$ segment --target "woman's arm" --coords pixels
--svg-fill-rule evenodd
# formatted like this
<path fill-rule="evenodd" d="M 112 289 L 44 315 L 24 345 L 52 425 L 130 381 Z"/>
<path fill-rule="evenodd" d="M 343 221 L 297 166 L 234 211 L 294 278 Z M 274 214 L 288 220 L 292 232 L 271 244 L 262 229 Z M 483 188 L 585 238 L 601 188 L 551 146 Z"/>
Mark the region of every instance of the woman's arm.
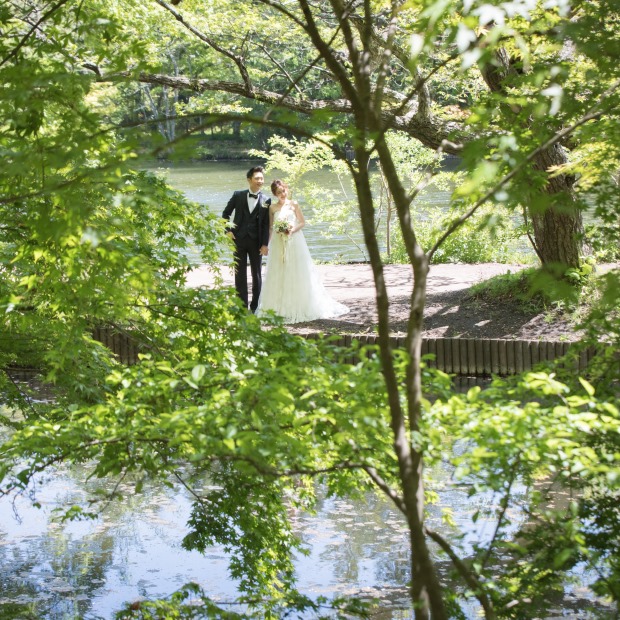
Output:
<path fill-rule="evenodd" d="M 270 243 L 273 231 L 274 210 L 274 207 L 273 203 L 269 205 L 269 241 Z"/>

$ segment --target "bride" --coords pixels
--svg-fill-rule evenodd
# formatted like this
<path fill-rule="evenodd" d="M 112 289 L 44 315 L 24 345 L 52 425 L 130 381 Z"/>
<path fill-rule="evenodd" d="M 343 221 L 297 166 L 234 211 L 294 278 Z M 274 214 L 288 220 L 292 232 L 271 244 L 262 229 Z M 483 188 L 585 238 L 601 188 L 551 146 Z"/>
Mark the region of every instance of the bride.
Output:
<path fill-rule="evenodd" d="M 289 188 L 282 180 L 274 180 L 271 185 L 272 192 L 278 201 L 273 201 L 269 208 L 270 223 L 270 237 L 266 271 L 256 315 L 264 316 L 271 311 L 283 318 L 285 323 L 296 323 L 341 316 L 349 311 L 347 307 L 333 299 L 326 290 L 314 265 L 304 236 L 301 230 L 306 223 L 298 203 L 289 199 Z"/>

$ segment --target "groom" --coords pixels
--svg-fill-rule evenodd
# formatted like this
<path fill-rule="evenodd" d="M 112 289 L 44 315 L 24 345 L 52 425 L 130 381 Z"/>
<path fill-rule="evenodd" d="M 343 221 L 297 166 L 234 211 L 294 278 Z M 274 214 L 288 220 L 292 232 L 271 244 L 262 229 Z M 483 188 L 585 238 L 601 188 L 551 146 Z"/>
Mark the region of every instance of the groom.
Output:
<path fill-rule="evenodd" d="M 252 281 L 252 299 L 249 307 L 252 312 L 256 311 L 261 290 L 262 281 L 261 270 L 262 256 L 266 256 L 268 252 L 269 228 L 269 200 L 260 192 L 264 182 L 264 168 L 260 166 L 254 166 L 246 174 L 250 190 L 243 190 L 235 191 L 223 212 L 222 216 L 227 222 L 227 235 L 234 241 L 235 281 L 235 287 L 238 295 L 247 309 L 248 305 L 247 262 L 249 258 Z M 230 223 L 230 216 L 234 212 L 233 221 Z"/>

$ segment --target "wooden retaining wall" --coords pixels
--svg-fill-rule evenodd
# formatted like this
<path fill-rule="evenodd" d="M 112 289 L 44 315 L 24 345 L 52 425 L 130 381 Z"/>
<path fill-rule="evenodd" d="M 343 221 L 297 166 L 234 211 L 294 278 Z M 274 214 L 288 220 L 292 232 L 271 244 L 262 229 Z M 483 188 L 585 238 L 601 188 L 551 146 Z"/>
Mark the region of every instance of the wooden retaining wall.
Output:
<path fill-rule="evenodd" d="M 529 370 L 540 362 L 551 361 L 566 355 L 575 343 L 566 342 L 455 338 L 429 338 L 422 341 L 422 353 L 435 355 L 434 361 L 429 361 L 429 366 L 436 367 L 443 371 L 461 376 L 484 377 L 492 375 L 510 375 Z M 107 328 L 98 328 L 93 332 L 93 337 L 107 346 L 118 356 L 121 362 L 131 364 L 136 362 L 139 348 L 127 333 Z M 355 339 L 362 345 L 376 345 L 379 338 L 375 335 L 355 335 L 347 334 L 329 340 L 338 346 L 349 347 Z M 571 362 L 577 372 L 584 371 L 594 355 L 594 348 L 580 351 L 579 357 Z M 404 338 L 392 337 L 393 348 L 404 348 Z M 317 339 L 323 336 L 317 332 L 304 336 L 309 339 Z M 355 358 L 351 357 L 348 361 L 355 362 Z"/>
<path fill-rule="evenodd" d="M 565 356 L 576 343 L 553 341 L 534 341 L 494 339 L 446 338 L 425 338 L 422 342 L 422 355 L 433 354 L 435 359 L 428 361 L 429 366 L 437 368 L 445 372 L 462 376 L 470 376 L 511 375 L 530 370 L 540 363 L 554 360 Z M 570 362 L 577 372 L 585 371 L 595 353 L 594 347 L 579 351 L 579 357 Z M 356 336 L 344 335 L 333 343 L 342 346 L 350 346 L 354 339 L 361 340 L 360 344 L 377 344 L 378 336 Z M 392 337 L 393 348 L 403 348 L 406 340 L 400 337 Z"/>
<path fill-rule="evenodd" d="M 112 352 L 116 354 L 121 362 L 129 365 L 138 362 L 138 355 L 140 348 L 138 343 L 126 332 L 121 332 L 114 328 L 102 327 L 98 327 L 93 330 L 93 339 L 100 342 L 109 348 Z"/>

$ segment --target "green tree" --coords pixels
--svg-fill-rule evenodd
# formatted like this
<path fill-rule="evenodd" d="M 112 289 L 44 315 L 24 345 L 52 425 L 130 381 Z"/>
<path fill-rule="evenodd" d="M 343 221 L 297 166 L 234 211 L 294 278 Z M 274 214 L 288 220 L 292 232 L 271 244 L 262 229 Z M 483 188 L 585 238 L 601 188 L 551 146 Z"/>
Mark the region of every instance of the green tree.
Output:
<path fill-rule="evenodd" d="M 613 42 L 601 20 L 616 13 L 610 3 L 575 2 L 570 11 L 565 3 L 551 4 L 547 9 L 525 9 L 518 3 L 446 3 L 447 11 L 439 4 L 417 1 L 392 15 L 391 4 L 371 3 L 368 18 L 361 7 L 349 10 L 327 2 L 307 11 L 302 7 L 286 8 L 274 2 L 261 2 L 263 22 L 219 1 L 217 18 L 214 5 L 187 1 L 176 7 L 161 0 L 155 19 L 176 20 L 178 37 L 202 45 L 202 56 L 218 60 L 225 73 L 209 71 L 208 75 L 173 76 L 147 71 L 110 72 L 104 65 L 96 67 L 102 81 L 126 80 L 177 88 L 186 92 L 225 92 L 240 102 L 252 101 L 335 123 L 352 116 L 360 102 L 343 85 L 342 80 L 354 63 L 339 20 L 343 9 L 352 23 L 354 37 L 369 37 L 368 64 L 375 76 L 377 67 L 384 66 L 380 87 L 384 95 L 383 121 L 387 127 L 406 132 L 426 146 L 464 157 L 475 169 L 480 162 L 480 153 L 486 153 L 484 167 L 472 176 L 472 183 L 480 184 L 490 174 L 514 167 L 519 152 L 531 153 L 521 172 L 530 179 L 529 190 L 508 206 L 524 211 L 532 232 L 532 241 L 542 263 L 578 267 L 583 239 L 582 211 L 586 208 L 574 170 L 575 152 L 587 145 L 571 127 L 572 123 L 604 119 L 613 106 L 607 89 L 613 86 L 614 62 L 599 62 L 598 55 L 615 58 Z M 309 14 L 321 15 L 321 35 L 333 52 L 330 62 L 316 52 L 316 42 L 308 27 Z M 459 107 L 453 104 L 454 98 L 443 95 L 446 83 L 460 90 Z M 284 34 L 277 42 L 263 23 L 275 22 Z M 552 139 L 558 126 L 566 129 L 572 139 Z M 125 27 L 131 32 L 132 21 L 127 20 Z"/>

